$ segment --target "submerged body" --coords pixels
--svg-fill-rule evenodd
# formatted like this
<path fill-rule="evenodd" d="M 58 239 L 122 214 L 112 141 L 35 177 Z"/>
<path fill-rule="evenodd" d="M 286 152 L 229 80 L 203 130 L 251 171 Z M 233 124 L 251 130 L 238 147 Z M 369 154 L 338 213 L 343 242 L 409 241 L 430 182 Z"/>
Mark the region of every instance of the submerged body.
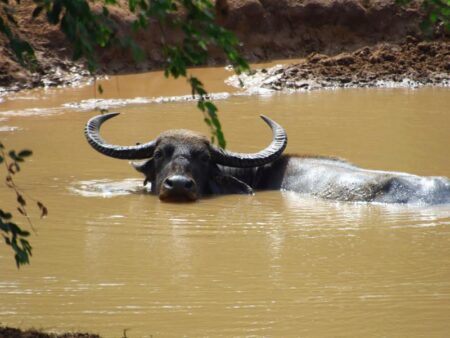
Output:
<path fill-rule="evenodd" d="M 270 164 L 258 168 L 250 169 L 222 168 L 223 172 L 228 172 L 249 185 L 256 190 L 283 190 L 312 195 L 316 197 L 333 200 L 390 203 L 416 203 L 433 204 L 450 203 L 450 180 L 445 177 L 423 177 L 405 173 L 363 169 L 345 161 L 333 158 L 291 155 L 283 155 L 277 160 Z"/>
<path fill-rule="evenodd" d="M 230 152 L 216 147 L 203 136 L 189 130 L 170 130 L 161 134 L 155 139 L 145 144 L 133 146 L 120 146 L 108 144 L 99 136 L 101 123 L 119 114 L 111 113 L 94 117 L 87 123 L 85 131 L 88 141 L 94 149 L 105 155 L 120 159 L 145 159 L 146 161 L 132 165 L 145 176 L 145 182 L 151 183 L 151 191 L 163 201 L 193 201 L 205 195 L 218 194 L 251 194 L 256 190 L 286 190 L 332 200 L 392 203 L 422 203 L 429 204 L 450 203 L 450 179 L 443 177 L 421 177 L 404 173 L 363 169 L 338 159 L 314 156 L 282 155 L 287 143 L 287 135 L 280 125 L 266 117 L 262 116 L 263 120 L 271 127 L 273 134 L 272 142 L 268 147 L 255 154 L 246 154 Z"/>

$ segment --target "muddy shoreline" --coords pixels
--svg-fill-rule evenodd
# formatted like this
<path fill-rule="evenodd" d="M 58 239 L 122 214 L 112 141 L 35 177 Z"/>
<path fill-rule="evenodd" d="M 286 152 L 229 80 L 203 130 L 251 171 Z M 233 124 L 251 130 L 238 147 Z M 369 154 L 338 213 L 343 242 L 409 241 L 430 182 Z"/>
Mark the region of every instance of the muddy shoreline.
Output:
<path fill-rule="evenodd" d="M 315 86 L 330 86 L 324 79 L 330 78 L 337 83 L 365 86 L 368 75 L 364 73 L 367 67 L 376 78 L 390 71 L 397 77 L 408 78 L 411 74 L 406 66 L 400 73 L 397 67 L 389 67 L 395 61 L 383 56 L 386 50 L 381 48 L 376 62 L 379 67 L 368 67 L 356 53 L 369 53 L 375 59 L 373 48 L 379 48 L 380 44 L 389 44 L 399 58 L 410 64 L 423 57 L 423 50 L 410 48 L 406 52 L 403 46 L 409 43 L 420 44 L 423 38 L 419 25 L 422 19 L 419 1 L 406 8 L 396 5 L 394 0 L 244 0 L 224 0 L 217 11 L 218 21 L 227 28 L 235 32 L 242 42 L 241 53 L 250 62 L 260 62 L 269 60 L 307 57 L 305 63 L 286 68 L 285 73 L 279 80 L 285 83 L 271 85 L 274 89 L 287 87 L 293 89 L 300 80 L 311 80 L 310 75 L 318 76 Z M 20 27 L 15 33 L 30 42 L 35 49 L 39 65 L 35 72 L 30 72 L 19 65 L 7 47 L 5 37 L 0 36 L 0 95 L 8 92 L 39 87 L 68 86 L 77 86 L 92 79 L 83 64 L 71 61 L 71 48 L 58 28 L 47 24 L 43 18 L 30 19 L 34 5 L 31 0 L 24 0 L 17 10 Z M 161 69 L 165 61 L 161 51 L 161 44 L 156 23 L 150 23 L 148 31 L 135 34 L 136 39 L 147 55 L 145 61 L 138 64 L 133 64 L 131 55 L 126 51 L 112 48 L 100 51 L 100 75 L 126 74 Z M 124 6 L 111 9 L 112 16 L 123 33 L 131 32 L 133 17 Z M 440 82 L 440 76 L 428 70 L 427 63 L 434 57 L 450 57 L 440 52 L 420 63 L 422 67 L 416 71 L 429 77 L 428 85 Z M 224 65 L 225 60 L 217 50 L 211 50 L 209 65 Z M 347 72 L 344 63 L 352 61 L 341 53 L 347 53 L 357 61 L 348 66 Z M 438 31 L 435 37 L 448 46 L 444 36 Z M 439 72 L 449 73 L 449 69 L 443 66 Z M 169 37 L 175 41 L 181 37 L 175 35 Z M 294 78 L 295 73 L 302 75 L 299 79 Z M 397 55 L 405 51 L 405 56 Z M 304 82 L 298 86 L 307 86 Z"/>
<path fill-rule="evenodd" d="M 364 47 L 351 53 L 344 52 L 334 56 L 329 56 L 317 53 L 312 53 L 302 62 L 292 65 L 281 65 L 266 69 L 257 69 L 249 75 L 234 76 L 228 82 L 236 87 L 243 86 L 245 90 L 252 92 L 258 92 L 266 90 L 277 91 L 305 91 L 321 89 L 346 88 L 392 87 L 415 88 L 425 86 L 439 86 L 450 87 L 450 43 L 446 41 L 419 41 L 413 37 L 408 37 L 407 42 L 399 44 L 384 43 L 370 47 Z"/>

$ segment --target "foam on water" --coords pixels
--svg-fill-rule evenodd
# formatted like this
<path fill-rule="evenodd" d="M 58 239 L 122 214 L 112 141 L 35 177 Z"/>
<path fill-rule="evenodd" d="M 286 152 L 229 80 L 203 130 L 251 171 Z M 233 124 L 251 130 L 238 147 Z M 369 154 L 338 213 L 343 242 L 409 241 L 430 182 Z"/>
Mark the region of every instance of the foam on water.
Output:
<path fill-rule="evenodd" d="M 225 80 L 225 83 L 234 87 L 243 89 L 246 94 L 267 95 L 281 90 L 285 93 L 298 92 L 306 92 L 323 89 L 330 90 L 341 88 L 404 88 L 415 89 L 428 85 L 408 78 L 404 78 L 399 81 L 385 80 L 378 80 L 365 83 L 352 81 L 347 83 L 342 83 L 336 80 L 313 80 L 309 79 L 291 80 L 287 80 L 284 87 L 280 82 L 284 74 L 284 66 L 279 64 L 267 69 L 261 69 L 249 74 L 234 75 Z M 444 76 L 438 83 L 433 83 L 432 86 L 450 87 L 450 83 Z"/>
<path fill-rule="evenodd" d="M 20 128 L 15 126 L 0 126 L 0 132 L 10 132 L 20 130 Z"/>
<path fill-rule="evenodd" d="M 31 108 L 15 110 L 11 110 L 0 112 L 0 116 L 10 117 L 13 116 L 29 117 L 34 116 L 45 116 L 58 114 L 63 113 L 63 110 L 59 107 L 54 107 L 52 108 Z"/>
<path fill-rule="evenodd" d="M 147 191 L 147 188 L 143 188 L 141 179 L 127 179 L 119 181 L 116 181 L 108 179 L 101 179 L 97 180 L 91 180 L 74 182 L 73 184 L 69 186 L 69 190 L 73 193 L 85 197 L 97 197 L 108 198 L 131 194 L 140 192 Z"/>
<path fill-rule="evenodd" d="M 193 102 L 198 100 L 199 96 L 185 95 L 180 96 L 170 96 L 148 97 L 138 97 L 126 99 L 100 99 L 96 98 L 83 100 L 74 102 L 65 103 L 57 107 L 45 108 L 29 108 L 25 109 L 11 110 L 0 112 L 0 116 L 8 117 L 13 116 L 19 116 L 23 117 L 34 116 L 43 116 L 59 114 L 69 111 L 84 111 L 105 110 L 117 108 L 121 108 L 134 105 L 160 104 L 164 103 Z M 238 93 L 234 94 L 226 92 L 219 93 L 210 93 L 207 98 L 214 101 L 227 99 L 232 96 L 243 95 Z"/>

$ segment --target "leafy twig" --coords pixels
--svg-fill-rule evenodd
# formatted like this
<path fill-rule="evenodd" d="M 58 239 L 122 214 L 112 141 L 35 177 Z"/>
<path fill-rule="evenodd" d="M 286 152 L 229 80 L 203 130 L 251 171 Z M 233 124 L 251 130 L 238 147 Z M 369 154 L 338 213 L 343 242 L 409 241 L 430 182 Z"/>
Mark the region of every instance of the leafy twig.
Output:
<path fill-rule="evenodd" d="M 32 155 L 31 150 L 23 150 L 17 153 L 13 150 L 9 151 L 7 156 L 4 145 L 0 142 L 0 164 L 3 163 L 6 170 L 5 185 L 14 191 L 16 196 L 16 200 L 18 204 L 17 208 L 18 212 L 26 218 L 31 229 L 36 232 L 27 211 L 27 202 L 22 191 L 14 181 L 14 177 L 21 169 L 21 165 L 27 157 Z M 31 233 L 22 229 L 16 224 L 12 222 L 12 214 L 4 211 L 0 209 L 0 231 L 7 245 L 11 246 L 15 254 L 15 259 L 17 267 L 25 264 L 29 264 L 29 260 L 32 253 L 32 247 L 26 238 Z M 47 215 L 48 211 L 43 203 L 30 197 L 36 202 L 41 214 L 41 218 Z"/>

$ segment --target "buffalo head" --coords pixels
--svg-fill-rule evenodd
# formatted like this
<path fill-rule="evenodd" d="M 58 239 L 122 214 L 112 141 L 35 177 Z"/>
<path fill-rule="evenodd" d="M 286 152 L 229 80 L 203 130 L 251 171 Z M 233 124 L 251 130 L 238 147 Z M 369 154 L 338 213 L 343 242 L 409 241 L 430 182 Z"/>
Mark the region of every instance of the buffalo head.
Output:
<path fill-rule="evenodd" d="M 287 144 L 287 137 L 283 128 L 279 124 L 264 116 L 260 116 L 271 127 L 273 134 L 273 140 L 268 147 L 257 153 L 249 154 L 230 152 L 217 147 L 209 142 L 206 137 L 187 130 L 171 130 L 161 133 L 156 139 L 144 144 L 129 146 L 122 146 L 107 144 L 99 135 L 100 126 L 107 120 L 119 114 L 117 112 L 96 116 L 87 122 L 85 134 L 89 143 L 94 149 L 107 156 L 120 159 L 137 160 L 147 160 L 138 164 L 133 164 L 136 169 L 145 175 L 145 182 L 151 182 L 151 191 L 159 196 L 160 200 L 182 200 L 193 201 L 204 195 L 211 194 L 252 193 L 252 188 L 247 184 L 233 176 L 225 173 L 223 167 L 246 168 L 252 168 L 259 167 L 272 162 L 280 157 Z"/>

